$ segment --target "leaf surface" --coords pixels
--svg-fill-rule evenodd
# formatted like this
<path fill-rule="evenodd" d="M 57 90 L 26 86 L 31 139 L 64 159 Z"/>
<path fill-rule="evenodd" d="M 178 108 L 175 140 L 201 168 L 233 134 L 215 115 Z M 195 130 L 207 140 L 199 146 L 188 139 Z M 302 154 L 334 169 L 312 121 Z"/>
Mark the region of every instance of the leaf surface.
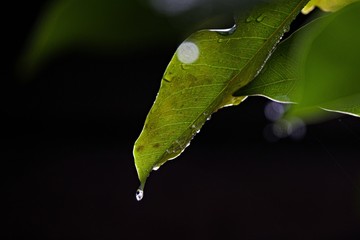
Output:
<path fill-rule="evenodd" d="M 315 7 L 319 7 L 321 10 L 329 12 L 333 12 L 338 10 L 346 6 L 347 5 L 357 1 L 359 0 L 312 0 L 303 8 L 302 13 L 306 14 L 312 11 Z"/>
<path fill-rule="evenodd" d="M 311 118 L 323 118 L 319 114 L 325 114 L 320 111 L 313 112 L 314 108 L 320 107 L 330 111 L 339 112 L 360 117 L 360 75 L 358 58 L 360 54 L 360 30 L 357 25 L 360 20 L 360 3 L 356 3 L 346 7 L 341 10 L 326 17 L 318 19 L 299 30 L 285 41 L 280 44 L 258 77 L 249 84 L 236 92 L 234 96 L 262 95 L 280 102 L 298 102 L 291 108 L 292 115 L 303 115 L 311 121 Z"/>
<path fill-rule="evenodd" d="M 186 147 L 212 113 L 225 106 L 235 105 L 243 101 L 246 97 L 234 97 L 233 93 L 250 82 L 260 72 L 262 67 L 283 35 L 289 28 L 290 24 L 307 2 L 303 0 L 281 0 L 262 5 L 256 6 L 253 10 L 241 13 L 236 19 L 236 27 L 226 30 L 204 30 L 194 33 L 180 45 L 170 62 L 163 76 L 157 98 L 146 119 L 143 130 L 135 143 L 133 152 L 138 176 L 143 187 L 151 171 L 158 168 L 165 162 L 178 156 Z"/>

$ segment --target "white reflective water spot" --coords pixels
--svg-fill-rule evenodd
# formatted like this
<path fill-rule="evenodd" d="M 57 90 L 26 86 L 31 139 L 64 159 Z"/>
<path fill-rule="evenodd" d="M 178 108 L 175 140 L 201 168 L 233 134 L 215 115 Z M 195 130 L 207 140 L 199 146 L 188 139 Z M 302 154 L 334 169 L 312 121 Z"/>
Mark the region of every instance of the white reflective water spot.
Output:
<path fill-rule="evenodd" d="M 199 58 L 199 54 L 200 54 L 198 46 L 195 43 L 191 42 L 184 42 L 178 47 L 177 52 L 177 56 L 180 62 L 187 64 L 190 64 L 194 62 Z"/>
<path fill-rule="evenodd" d="M 209 31 L 216 32 L 222 35 L 224 35 L 224 36 L 233 34 L 236 30 L 237 26 L 235 24 L 233 27 L 225 29 L 209 29 Z M 218 39 L 221 40 L 223 39 Z M 228 41 L 227 39 L 226 41 Z M 221 42 L 220 40 L 219 42 Z"/>
<path fill-rule="evenodd" d="M 144 193 L 142 189 L 140 187 L 138 190 L 137 188 L 136 195 L 136 199 L 137 201 L 141 201 L 143 197 Z"/>
<path fill-rule="evenodd" d="M 153 171 L 157 171 L 160 167 L 158 164 L 156 167 L 155 165 L 152 169 Z"/>
<path fill-rule="evenodd" d="M 150 0 L 150 2 L 154 9 L 158 11 L 159 12 L 170 15 L 175 15 L 183 13 L 192 9 L 198 6 L 203 1 L 201 0 Z"/>

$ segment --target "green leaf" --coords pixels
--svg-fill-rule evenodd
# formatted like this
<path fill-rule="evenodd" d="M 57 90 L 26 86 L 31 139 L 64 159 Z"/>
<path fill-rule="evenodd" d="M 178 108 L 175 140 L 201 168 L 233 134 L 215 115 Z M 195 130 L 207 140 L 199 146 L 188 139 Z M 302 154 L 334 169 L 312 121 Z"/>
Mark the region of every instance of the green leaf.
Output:
<path fill-rule="evenodd" d="M 177 34 L 174 27 L 170 24 L 166 17 L 155 13 L 147 5 L 135 0 L 131 1 L 107 0 L 100 1 L 96 0 L 53 0 L 44 10 L 30 38 L 20 63 L 21 70 L 26 74 L 32 74 L 37 71 L 41 65 L 55 55 L 65 52 L 75 50 L 106 53 L 123 52 L 129 49 L 138 49 L 142 47 L 150 47 L 166 43 L 170 39 L 176 39 Z M 166 34 L 162 33 L 166 30 Z"/>
<path fill-rule="evenodd" d="M 150 171 L 159 167 L 165 162 L 178 156 L 186 147 L 212 113 L 225 106 L 235 105 L 243 101 L 246 97 L 233 97 L 234 92 L 247 84 L 257 75 L 284 33 L 289 29 L 289 25 L 308 1 L 302 0 L 281 0 L 262 5 L 256 6 L 253 10 L 242 13 L 236 18 L 236 27 L 226 31 L 220 30 L 205 30 L 194 33 L 179 46 L 164 74 L 157 98 L 146 119 L 144 127 L 139 137 L 135 143 L 133 154 L 139 179 L 143 188 Z"/>
<path fill-rule="evenodd" d="M 354 3 L 333 14 L 316 20 L 299 30 L 288 39 L 280 44 L 270 60 L 258 77 L 248 85 L 236 92 L 235 96 L 262 95 L 281 102 L 297 102 L 289 114 L 304 117 L 309 121 L 318 121 L 324 117 L 325 111 L 314 111 L 317 106 L 330 111 L 339 112 L 360 117 L 360 76 L 358 59 L 360 55 L 360 30 L 357 25 L 360 21 L 360 3 Z"/>
<path fill-rule="evenodd" d="M 306 14 L 312 11 L 315 7 L 319 7 L 320 9 L 324 11 L 331 12 L 337 11 L 345 6 L 354 2 L 359 1 L 357 0 L 312 0 L 303 8 L 302 13 Z"/>

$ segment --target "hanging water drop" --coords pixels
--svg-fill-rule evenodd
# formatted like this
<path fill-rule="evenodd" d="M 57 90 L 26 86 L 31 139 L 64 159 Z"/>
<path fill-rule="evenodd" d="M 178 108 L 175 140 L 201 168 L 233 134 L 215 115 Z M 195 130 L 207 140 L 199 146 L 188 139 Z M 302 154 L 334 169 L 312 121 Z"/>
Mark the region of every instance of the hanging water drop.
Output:
<path fill-rule="evenodd" d="M 136 199 L 137 201 L 141 201 L 144 195 L 144 192 L 141 186 L 137 189 L 136 194 Z"/>
<path fill-rule="evenodd" d="M 157 171 L 160 167 L 161 166 L 157 165 L 152 168 L 153 171 Z"/>

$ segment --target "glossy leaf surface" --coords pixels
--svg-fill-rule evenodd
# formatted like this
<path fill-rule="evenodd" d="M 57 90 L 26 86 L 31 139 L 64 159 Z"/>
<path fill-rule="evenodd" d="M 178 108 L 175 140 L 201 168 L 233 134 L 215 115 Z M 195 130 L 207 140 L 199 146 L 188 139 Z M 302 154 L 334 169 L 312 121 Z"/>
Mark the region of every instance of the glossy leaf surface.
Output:
<path fill-rule="evenodd" d="M 354 3 L 335 13 L 317 20 L 304 27 L 280 44 L 274 54 L 258 77 L 248 85 L 238 91 L 235 95 L 239 96 L 246 95 L 262 95 L 281 102 L 298 102 L 292 109 L 293 114 L 306 115 L 311 118 L 317 118 L 321 111 L 311 112 L 318 106 L 331 111 L 339 112 L 356 116 L 360 116 L 360 75 L 358 58 L 360 54 L 360 31 L 357 25 L 360 20 L 360 3 Z"/>
<path fill-rule="evenodd" d="M 236 27 L 226 30 L 205 30 L 194 33 L 179 46 L 164 74 L 157 98 L 146 119 L 144 127 L 134 146 L 134 155 L 136 167 L 142 187 L 152 170 L 157 168 L 167 161 L 176 157 L 182 152 L 212 113 L 225 106 L 238 104 L 246 97 L 234 97 L 233 93 L 250 82 L 261 70 L 264 64 L 283 35 L 289 28 L 290 24 L 307 2 L 303 0 L 281 0 L 257 6 L 251 11 L 242 13 L 236 19 Z"/>

